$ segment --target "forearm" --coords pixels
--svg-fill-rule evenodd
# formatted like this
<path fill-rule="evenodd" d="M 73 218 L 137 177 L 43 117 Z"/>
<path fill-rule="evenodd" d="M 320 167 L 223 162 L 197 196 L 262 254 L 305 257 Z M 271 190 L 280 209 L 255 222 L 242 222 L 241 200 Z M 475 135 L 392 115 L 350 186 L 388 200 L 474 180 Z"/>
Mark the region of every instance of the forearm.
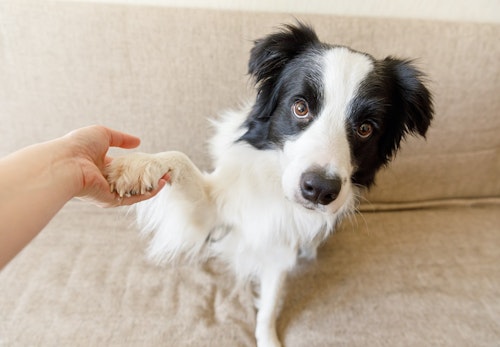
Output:
<path fill-rule="evenodd" d="M 67 156 L 64 150 L 64 143 L 59 139 L 26 148 L 0 160 L 0 269 L 31 240 L 37 235 L 50 220 L 79 189 L 76 185 L 74 165 L 71 158 Z"/>
<path fill-rule="evenodd" d="M 68 200 L 75 196 L 85 199 L 103 207 L 129 205 L 153 197 L 166 183 L 167 178 L 161 179 L 156 189 L 144 194 L 121 198 L 110 190 L 110 186 L 103 174 L 104 169 L 113 159 L 107 156 L 109 147 L 134 148 L 141 142 L 137 137 L 101 126 L 95 125 L 76 130 L 58 139 L 28 147 L 0 160 L 0 269 L 45 227 L 50 220 L 64 205 Z"/>

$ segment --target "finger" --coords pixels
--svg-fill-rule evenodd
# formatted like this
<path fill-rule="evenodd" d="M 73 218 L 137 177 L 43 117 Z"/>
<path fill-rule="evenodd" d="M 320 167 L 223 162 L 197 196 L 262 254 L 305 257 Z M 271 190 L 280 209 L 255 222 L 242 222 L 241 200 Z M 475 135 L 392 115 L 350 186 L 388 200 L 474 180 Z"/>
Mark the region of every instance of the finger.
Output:
<path fill-rule="evenodd" d="M 108 128 L 106 128 L 107 133 L 109 138 L 109 145 L 112 147 L 118 147 L 128 149 L 137 147 L 140 143 L 140 139 L 138 137 L 118 131 Z"/>
<path fill-rule="evenodd" d="M 167 182 L 165 183 L 171 184 L 171 177 L 169 173 L 165 173 L 165 175 L 161 177 L 160 181 L 161 180 L 163 180 Z"/>
<path fill-rule="evenodd" d="M 104 159 L 104 165 L 106 166 L 110 164 L 113 160 L 113 158 L 109 156 L 106 156 Z"/>

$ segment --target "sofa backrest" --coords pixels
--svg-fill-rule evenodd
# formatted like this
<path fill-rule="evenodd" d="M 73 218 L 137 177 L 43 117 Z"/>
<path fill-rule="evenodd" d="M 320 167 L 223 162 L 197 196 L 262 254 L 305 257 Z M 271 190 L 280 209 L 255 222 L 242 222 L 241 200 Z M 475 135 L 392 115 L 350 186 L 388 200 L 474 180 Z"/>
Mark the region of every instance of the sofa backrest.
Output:
<path fill-rule="evenodd" d="M 59 3 L 23 4 L 12 1 L 0 4 L 0 92 L 1 156 L 26 145 L 61 135 L 77 127 L 99 123 L 136 134 L 143 139 L 140 151 L 153 152 L 175 149 L 186 152 L 202 168 L 211 169 L 205 143 L 211 132 L 207 119 L 214 117 L 222 110 L 236 107 L 254 95 L 246 73 L 248 54 L 254 40 L 269 33 L 282 23 L 295 22 L 292 16 L 280 14 L 218 11 L 118 5 Z M 416 64 L 428 75 L 435 102 L 435 119 L 426 140 L 409 138 L 393 163 L 378 176 L 377 184 L 368 194 L 369 202 L 395 205 L 461 199 L 500 197 L 500 40 L 500 26 L 493 24 L 341 17 L 318 15 L 296 15 L 298 19 L 314 25 L 322 41 L 347 45 L 380 58 L 390 55 L 416 59 Z"/>

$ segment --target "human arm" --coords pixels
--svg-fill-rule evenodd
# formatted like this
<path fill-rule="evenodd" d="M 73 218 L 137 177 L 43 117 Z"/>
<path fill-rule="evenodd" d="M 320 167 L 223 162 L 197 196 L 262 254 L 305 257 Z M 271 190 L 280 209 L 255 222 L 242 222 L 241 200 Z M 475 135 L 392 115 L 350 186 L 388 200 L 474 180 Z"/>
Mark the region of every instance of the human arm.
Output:
<path fill-rule="evenodd" d="M 27 147 L 0 160 L 0 269 L 43 229 L 54 215 L 73 197 L 79 197 L 104 207 L 132 204 L 153 197 L 167 182 L 161 178 L 158 189 L 143 195 L 120 198 L 114 193 L 110 192 L 110 188 L 102 172 L 106 164 L 113 159 L 105 156 L 110 146 L 126 148 L 133 148 L 138 146 L 140 142 L 138 138 L 100 126 L 93 126 L 77 130 L 67 135 L 57 139 Z"/>

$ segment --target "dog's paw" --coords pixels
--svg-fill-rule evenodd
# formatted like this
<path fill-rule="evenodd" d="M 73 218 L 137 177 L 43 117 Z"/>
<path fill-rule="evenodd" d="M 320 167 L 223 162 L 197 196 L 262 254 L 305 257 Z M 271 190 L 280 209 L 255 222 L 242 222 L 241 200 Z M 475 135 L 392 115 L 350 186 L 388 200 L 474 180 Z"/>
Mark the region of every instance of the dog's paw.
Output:
<path fill-rule="evenodd" d="M 142 153 L 135 153 L 129 155 L 113 159 L 105 168 L 105 176 L 109 184 L 112 192 L 116 191 L 120 197 L 144 194 L 155 189 L 158 185 L 159 180 L 168 172 L 154 155 Z"/>

